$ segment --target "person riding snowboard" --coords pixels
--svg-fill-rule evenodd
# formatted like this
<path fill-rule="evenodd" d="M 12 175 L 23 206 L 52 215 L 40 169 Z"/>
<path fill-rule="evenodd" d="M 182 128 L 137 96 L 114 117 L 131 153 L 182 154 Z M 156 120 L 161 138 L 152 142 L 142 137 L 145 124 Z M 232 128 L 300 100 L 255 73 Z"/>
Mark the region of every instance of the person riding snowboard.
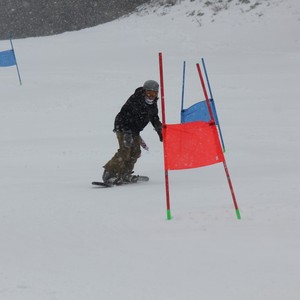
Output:
<path fill-rule="evenodd" d="M 109 184 L 121 184 L 124 182 L 136 182 L 138 179 L 138 175 L 132 175 L 134 166 L 141 154 L 141 150 L 140 147 L 142 140 L 139 133 L 151 122 L 159 137 L 160 141 L 162 141 L 162 124 L 159 120 L 157 103 L 158 99 L 159 84 L 153 80 L 147 80 L 142 87 L 137 88 L 122 107 L 115 119 L 114 126 L 114 131 L 118 140 L 119 148 L 113 157 L 103 166 L 104 170 L 102 178 L 104 183 Z"/>

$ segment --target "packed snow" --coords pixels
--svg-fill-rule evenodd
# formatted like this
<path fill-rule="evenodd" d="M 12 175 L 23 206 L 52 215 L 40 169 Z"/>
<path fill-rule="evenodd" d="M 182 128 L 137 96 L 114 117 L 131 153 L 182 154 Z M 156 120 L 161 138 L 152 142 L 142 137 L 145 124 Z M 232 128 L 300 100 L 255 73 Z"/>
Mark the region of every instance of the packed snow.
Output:
<path fill-rule="evenodd" d="M 168 9 L 168 14 L 135 15 L 89 29 L 55 36 L 13 40 L 23 82 L 20 87 L 15 68 L 0 68 L 1 102 L 0 187 L 0 298 L 7 300 L 97 300 L 168 300 L 196 299 L 215 300 L 296 300 L 300 298 L 299 214 L 300 204 L 299 120 L 300 36 L 300 2 L 296 0 L 276 1 L 265 3 L 245 14 L 238 5 L 218 13 L 214 20 L 206 14 L 200 23 L 186 13 L 196 8 L 198 1 L 185 1 Z M 237 220 L 223 165 L 219 164 L 203 168 L 169 172 L 172 219 L 167 221 L 162 143 L 150 124 L 141 134 L 151 150 L 144 151 L 135 168 L 135 173 L 150 176 L 150 182 L 104 189 L 93 187 L 90 182 L 101 179 L 102 167 L 118 149 L 113 127 L 114 117 L 130 95 L 148 79 L 159 80 L 158 52 L 163 53 L 167 123 L 180 123 L 182 71 L 183 60 L 187 63 L 185 101 L 186 107 L 204 98 L 195 65 L 204 57 L 226 148 L 226 158 L 242 218 Z M 10 41 L 0 41 L 0 51 L 9 49 Z"/>

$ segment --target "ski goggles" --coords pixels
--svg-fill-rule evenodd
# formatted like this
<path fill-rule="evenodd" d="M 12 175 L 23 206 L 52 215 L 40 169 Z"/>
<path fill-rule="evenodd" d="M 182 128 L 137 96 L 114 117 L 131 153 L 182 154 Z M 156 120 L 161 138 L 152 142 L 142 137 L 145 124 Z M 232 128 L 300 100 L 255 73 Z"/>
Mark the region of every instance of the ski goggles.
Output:
<path fill-rule="evenodd" d="M 158 92 L 156 91 L 150 90 L 146 90 L 146 92 L 145 93 L 147 97 L 152 98 L 156 98 L 158 94 Z"/>

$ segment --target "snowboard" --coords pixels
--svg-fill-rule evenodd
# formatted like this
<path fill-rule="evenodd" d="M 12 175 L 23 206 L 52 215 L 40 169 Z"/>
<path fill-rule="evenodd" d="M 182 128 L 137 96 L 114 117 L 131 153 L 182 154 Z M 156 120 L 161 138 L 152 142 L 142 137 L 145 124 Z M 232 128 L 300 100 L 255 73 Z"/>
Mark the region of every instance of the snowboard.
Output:
<path fill-rule="evenodd" d="M 140 174 L 137 178 L 137 181 L 131 182 L 125 182 L 113 184 L 109 184 L 99 181 L 95 181 L 91 184 L 99 187 L 106 188 L 117 186 L 127 185 L 131 184 L 135 184 L 141 182 L 145 182 L 149 181 L 149 177 L 147 176 L 140 176 Z"/>

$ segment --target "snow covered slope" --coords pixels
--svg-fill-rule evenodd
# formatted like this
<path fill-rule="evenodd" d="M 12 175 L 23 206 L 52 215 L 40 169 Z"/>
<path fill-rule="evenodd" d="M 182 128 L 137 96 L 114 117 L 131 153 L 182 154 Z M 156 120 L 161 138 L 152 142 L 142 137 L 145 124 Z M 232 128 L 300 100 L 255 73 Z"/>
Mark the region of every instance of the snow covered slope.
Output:
<path fill-rule="evenodd" d="M 300 167 L 299 158 L 299 85 L 300 65 L 299 0 L 274 1 L 272 5 L 261 5 L 262 15 L 241 13 L 239 6 L 220 12 L 213 23 L 209 14 L 202 24 L 185 15 L 187 11 L 198 9 L 198 2 L 184 1 L 170 9 L 167 15 L 154 14 L 138 15 L 89 29 L 50 37 L 16 40 L 14 44 L 24 85 L 19 87 L 15 68 L 0 68 L 1 95 L 0 100 L 0 237 L 0 298 L 7 300 L 79 300 L 83 299 L 128 300 L 204 299 L 211 300 L 267 300 L 298 299 L 300 295 L 299 220 Z M 182 62 L 187 60 L 186 106 L 203 98 L 195 65 L 204 56 L 226 145 L 226 157 L 243 219 L 236 219 L 222 164 L 199 169 L 170 172 L 171 206 L 173 219 L 167 222 L 166 215 L 162 145 L 150 125 L 142 134 L 151 151 L 144 152 L 136 166 L 136 173 L 150 175 L 150 183 L 107 189 L 92 188 L 90 182 L 100 178 L 103 164 L 113 155 L 117 145 L 112 129 L 115 115 L 134 89 L 148 79 L 158 79 L 158 54 L 161 50 L 164 60 L 167 123 L 179 123 L 181 94 Z M 0 51 L 9 48 L 9 41 L 0 41 Z"/>

